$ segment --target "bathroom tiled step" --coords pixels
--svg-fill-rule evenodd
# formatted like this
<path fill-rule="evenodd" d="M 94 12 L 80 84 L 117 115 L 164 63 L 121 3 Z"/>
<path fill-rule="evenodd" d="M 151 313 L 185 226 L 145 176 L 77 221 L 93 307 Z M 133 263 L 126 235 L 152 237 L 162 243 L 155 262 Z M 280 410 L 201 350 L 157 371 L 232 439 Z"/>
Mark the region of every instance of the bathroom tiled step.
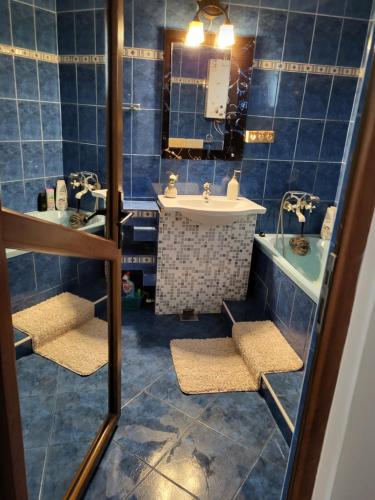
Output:
<path fill-rule="evenodd" d="M 297 372 L 263 374 L 260 392 L 264 398 L 276 422 L 286 441 L 290 444 L 292 435 L 294 431 L 294 427 L 299 401 L 299 397 L 301 390 L 303 375 L 303 371 Z M 260 311 L 251 307 L 251 301 L 223 301 L 223 313 L 231 324 L 237 321 L 257 321 L 269 319 Z"/>
<path fill-rule="evenodd" d="M 32 350 L 31 339 L 28 335 L 15 328 L 13 330 L 14 340 L 14 344 L 16 352 L 16 359 L 20 359 L 19 358 L 32 353 Z"/>

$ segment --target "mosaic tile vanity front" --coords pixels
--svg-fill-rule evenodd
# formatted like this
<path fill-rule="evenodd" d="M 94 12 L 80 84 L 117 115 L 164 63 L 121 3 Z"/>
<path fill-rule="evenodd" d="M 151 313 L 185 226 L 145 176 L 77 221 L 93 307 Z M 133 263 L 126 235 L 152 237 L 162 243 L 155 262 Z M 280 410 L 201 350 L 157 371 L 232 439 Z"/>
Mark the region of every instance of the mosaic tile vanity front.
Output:
<path fill-rule="evenodd" d="M 256 215 L 249 215 L 229 225 L 197 225 L 185 217 L 179 212 L 167 212 L 162 210 L 160 214 L 159 227 L 156 299 L 155 309 L 156 314 L 166 314 L 181 313 L 186 308 L 194 308 L 197 313 L 220 313 L 223 299 L 236 300 L 241 300 L 245 299 L 247 291 L 256 220 Z"/>

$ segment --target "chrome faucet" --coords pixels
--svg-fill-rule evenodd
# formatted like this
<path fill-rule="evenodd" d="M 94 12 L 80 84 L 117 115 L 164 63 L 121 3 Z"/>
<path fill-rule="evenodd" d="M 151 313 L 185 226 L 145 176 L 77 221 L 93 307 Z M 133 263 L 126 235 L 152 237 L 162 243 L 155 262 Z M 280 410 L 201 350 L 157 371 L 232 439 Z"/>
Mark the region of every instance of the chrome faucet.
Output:
<path fill-rule="evenodd" d="M 287 192 L 284 196 L 282 202 L 282 208 L 289 212 L 294 212 L 297 217 L 299 222 L 302 223 L 306 221 L 305 215 L 300 210 L 309 210 L 311 214 L 311 211 L 317 207 L 314 203 L 320 202 L 320 197 L 304 192 Z"/>
<path fill-rule="evenodd" d="M 284 228 L 284 221 L 283 212 L 285 211 L 295 213 L 300 223 L 306 223 L 306 218 L 304 213 L 307 209 L 311 213 L 316 208 L 316 204 L 320 201 L 319 197 L 310 193 L 299 191 L 288 191 L 283 196 L 280 206 L 276 235 L 276 246 L 280 233 L 282 238 L 282 252 L 284 257 L 285 255 Z M 302 235 L 303 227 L 302 225 L 301 233 Z"/>
<path fill-rule="evenodd" d="M 203 193 L 203 197 L 206 202 L 208 202 L 211 194 L 210 184 L 207 182 L 205 182 L 203 186 L 204 190 Z"/>
<path fill-rule="evenodd" d="M 93 172 L 83 171 L 81 172 L 73 172 L 69 175 L 70 183 L 73 187 L 73 189 L 80 187 L 83 188 L 75 194 L 75 198 L 79 200 L 87 193 L 101 188 L 98 178 L 98 175 Z"/>

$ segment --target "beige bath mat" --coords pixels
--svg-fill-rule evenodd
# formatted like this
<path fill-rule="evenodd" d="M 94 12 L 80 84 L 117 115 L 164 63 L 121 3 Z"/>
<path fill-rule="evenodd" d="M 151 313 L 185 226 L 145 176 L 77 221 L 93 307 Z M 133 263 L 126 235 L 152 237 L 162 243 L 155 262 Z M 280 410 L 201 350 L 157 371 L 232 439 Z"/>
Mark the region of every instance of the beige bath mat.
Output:
<path fill-rule="evenodd" d="M 294 371 L 302 368 L 303 362 L 289 345 L 275 325 L 270 321 L 264 322 L 249 322 L 237 323 L 233 326 L 232 338 L 210 339 L 206 340 L 196 339 L 172 340 L 171 345 L 172 357 L 180 387 L 183 392 L 191 394 L 202 393 L 241 391 L 257 391 L 260 386 L 261 373 L 272 372 Z"/>
<path fill-rule="evenodd" d="M 191 394 L 200 393 L 232 392 L 233 391 L 253 391 L 257 390 L 256 380 L 251 377 L 243 360 L 236 350 L 234 343 L 232 338 L 218 338 L 216 339 L 184 339 L 171 341 L 171 349 L 173 361 L 180 387 L 183 392 Z"/>
<path fill-rule="evenodd" d="M 81 375 L 89 375 L 108 362 L 108 328 L 106 322 L 94 317 L 95 309 L 92 302 L 69 293 L 63 293 L 13 315 L 13 323 L 14 327 L 26 333 L 32 338 L 33 351 Z"/>

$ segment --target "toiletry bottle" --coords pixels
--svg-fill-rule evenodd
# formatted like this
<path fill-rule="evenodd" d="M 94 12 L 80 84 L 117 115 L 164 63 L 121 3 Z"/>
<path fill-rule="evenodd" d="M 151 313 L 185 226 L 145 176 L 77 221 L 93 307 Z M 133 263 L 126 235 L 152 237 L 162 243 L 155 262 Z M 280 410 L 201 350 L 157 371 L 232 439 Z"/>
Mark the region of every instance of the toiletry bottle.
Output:
<path fill-rule="evenodd" d="M 127 297 L 134 297 L 135 295 L 135 287 L 134 283 L 130 280 L 130 274 L 131 273 L 127 272 L 123 275 L 122 280 L 122 286 L 123 294 Z"/>
<path fill-rule="evenodd" d="M 236 177 L 236 174 L 240 173 L 240 170 L 234 170 L 233 178 L 229 181 L 227 188 L 227 198 L 230 200 L 236 200 L 238 199 L 239 191 L 239 183 Z"/>
<path fill-rule="evenodd" d="M 60 211 L 66 210 L 68 205 L 67 200 L 67 190 L 65 180 L 61 179 L 57 181 L 56 188 L 56 209 Z"/>
<path fill-rule="evenodd" d="M 52 188 L 48 188 L 46 189 L 47 203 L 47 210 L 55 210 L 55 202 L 54 189 Z"/>
<path fill-rule="evenodd" d="M 47 211 L 47 200 L 46 193 L 45 191 L 38 193 L 37 203 L 38 211 Z"/>
<path fill-rule="evenodd" d="M 324 240 L 330 240 L 332 235 L 334 223 L 335 222 L 336 212 L 337 208 L 334 206 L 330 206 L 329 208 L 328 206 L 326 213 L 321 229 L 321 238 Z"/>

